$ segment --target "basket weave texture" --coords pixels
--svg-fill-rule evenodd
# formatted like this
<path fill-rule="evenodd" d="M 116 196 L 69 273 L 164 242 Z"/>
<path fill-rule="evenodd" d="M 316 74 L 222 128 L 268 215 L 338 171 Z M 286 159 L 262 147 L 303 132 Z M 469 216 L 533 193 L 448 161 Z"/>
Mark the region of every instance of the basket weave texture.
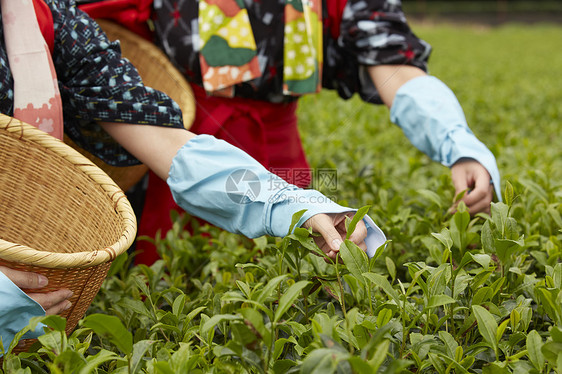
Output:
<path fill-rule="evenodd" d="M 166 55 L 155 45 L 122 26 L 112 21 L 101 19 L 96 20 L 111 41 L 120 40 L 122 56 L 128 59 L 137 69 L 145 85 L 165 93 L 173 99 L 181 108 L 185 128 L 190 129 L 195 116 L 195 101 L 192 89 L 186 79 L 175 66 L 171 63 Z M 116 167 L 107 164 L 100 159 L 79 147 L 66 136 L 64 141 L 84 155 L 103 170 L 125 191 L 137 183 L 149 169 L 143 164 L 125 167 Z"/>
<path fill-rule="evenodd" d="M 28 124 L 0 114 L 0 264 L 19 270 L 35 272 L 48 276 L 49 286 L 32 292 L 49 292 L 65 287 L 75 292 L 71 299 L 72 307 L 60 314 L 67 319 L 67 333 L 71 332 L 85 313 L 99 289 L 113 260 L 129 248 L 135 238 L 136 221 L 132 208 L 121 189 L 102 170 L 69 146 Z"/>

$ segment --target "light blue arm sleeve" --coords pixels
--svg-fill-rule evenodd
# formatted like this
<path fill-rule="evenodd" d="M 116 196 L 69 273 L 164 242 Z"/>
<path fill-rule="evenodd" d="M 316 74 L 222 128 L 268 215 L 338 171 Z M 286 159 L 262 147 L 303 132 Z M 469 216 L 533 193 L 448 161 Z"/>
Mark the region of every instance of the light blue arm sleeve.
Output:
<path fill-rule="evenodd" d="M 288 234 L 292 215 L 303 209 L 307 210 L 296 226 L 300 226 L 308 219 L 317 213 L 338 213 L 355 211 L 349 208 L 338 205 L 316 190 L 299 188 L 287 183 L 277 176 L 269 172 L 245 152 L 223 141 L 208 135 L 199 135 L 186 143 L 174 157 L 167 182 L 177 204 L 186 211 L 230 232 L 242 234 L 251 238 L 267 235 L 283 237 Z M 373 255 L 378 247 L 384 243 L 386 239 L 383 233 L 369 217 L 365 222 L 368 227 L 368 237 L 365 241 L 369 248 L 367 254 Z"/>
<path fill-rule="evenodd" d="M 455 95 L 443 82 L 432 76 L 423 76 L 411 80 L 400 87 L 396 94 L 390 111 L 391 121 L 400 126 L 411 143 L 434 160 L 448 167 L 464 158 L 474 159 L 484 166 L 490 174 L 498 200 L 501 201 L 501 193 L 500 176 L 494 155 L 482 142 L 477 139 L 468 126 L 464 113 Z"/>
<path fill-rule="evenodd" d="M 45 312 L 43 308 L 26 294 L 18 287 L 4 274 L 0 270 L 0 336 L 5 350 L 7 350 L 13 339 L 15 334 L 28 325 L 30 318 L 38 316 L 44 316 Z M 24 335 L 25 338 L 34 338 L 43 334 L 42 324 L 39 324 L 35 330 Z"/>

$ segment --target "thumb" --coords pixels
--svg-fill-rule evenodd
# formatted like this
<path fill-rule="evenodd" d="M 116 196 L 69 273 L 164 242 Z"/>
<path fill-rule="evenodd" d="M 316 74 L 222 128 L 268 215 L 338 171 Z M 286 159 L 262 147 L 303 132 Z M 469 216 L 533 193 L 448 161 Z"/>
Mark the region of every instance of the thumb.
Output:
<path fill-rule="evenodd" d="M 311 226 L 313 230 L 321 234 L 323 238 L 333 252 L 338 252 L 340 247 L 343 242 L 340 235 L 334 226 L 333 220 L 329 216 L 325 214 L 319 214 L 312 217 L 311 222 Z"/>
<path fill-rule="evenodd" d="M 19 287 L 25 289 L 34 289 L 43 287 L 48 284 L 48 279 L 44 276 L 36 273 L 19 271 L 6 267 L 0 265 L 0 270 L 15 284 Z"/>

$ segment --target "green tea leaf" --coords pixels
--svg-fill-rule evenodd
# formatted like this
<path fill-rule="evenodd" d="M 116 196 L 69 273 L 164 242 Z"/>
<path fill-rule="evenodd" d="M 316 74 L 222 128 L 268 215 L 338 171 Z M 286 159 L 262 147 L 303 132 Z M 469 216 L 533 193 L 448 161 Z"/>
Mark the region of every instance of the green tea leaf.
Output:
<path fill-rule="evenodd" d="M 530 360 L 533 365 L 537 370 L 541 371 L 544 364 L 544 356 L 542 353 L 541 349 L 543 345 L 542 339 L 539 334 L 536 330 L 532 330 L 527 336 L 526 340 L 526 344 L 527 354 Z"/>
<path fill-rule="evenodd" d="M 264 287 L 261 291 L 257 297 L 256 301 L 261 304 L 265 303 L 266 300 L 271 294 L 279 285 L 282 281 L 288 278 L 289 276 L 288 274 L 284 274 L 271 279 Z"/>
<path fill-rule="evenodd" d="M 559 358 L 562 356 L 562 343 L 551 341 L 549 341 L 542 345 L 541 351 L 546 359 L 552 366 L 557 367 Z"/>
<path fill-rule="evenodd" d="M 301 373 L 314 374 L 327 374 L 334 373 L 338 363 L 341 359 L 346 359 L 349 355 L 334 349 L 324 348 L 313 350 L 304 360 L 301 369 Z"/>
<path fill-rule="evenodd" d="M 497 352 L 497 345 L 496 334 L 498 327 L 497 323 L 493 315 L 489 311 L 482 307 L 478 305 L 473 305 L 472 308 L 478 324 L 478 328 L 482 336 L 489 345 Z"/>
<path fill-rule="evenodd" d="M 66 325 L 66 320 L 65 318 L 58 315 L 48 315 L 41 319 L 41 322 L 56 331 L 65 331 Z"/>
<path fill-rule="evenodd" d="M 179 316 L 182 311 L 186 303 L 186 295 L 182 293 L 174 300 L 172 307 L 172 313 L 177 316 Z"/>
<path fill-rule="evenodd" d="M 137 342 L 133 345 L 133 349 L 131 361 L 131 372 L 134 373 L 139 372 L 142 367 L 143 363 L 143 358 L 148 351 L 156 342 L 155 340 L 142 340 Z"/>
<path fill-rule="evenodd" d="M 365 252 L 352 242 L 348 240 L 345 240 L 340 247 L 339 253 L 345 264 L 347 268 L 354 277 L 363 284 L 365 283 L 362 273 L 367 271 L 369 262 L 368 257 Z"/>
<path fill-rule="evenodd" d="M 451 334 L 445 331 L 439 331 L 439 337 L 445 344 L 446 352 L 448 357 L 452 359 L 454 359 L 456 350 L 458 348 L 458 344 L 454 338 Z"/>
<path fill-rule="evenodd" d="M 289 234 L 291 234 L 292 233 L 294 228 L 304 214 L 304 213 L 308 210 L 304 209 L 293 214 L 291 221 L 290 227 L 288 233 Z"/>
<path fill-rule="evenodd" d="M 241 317 L 237 315 L 227 314 L 218 314 L 213 316 L 202 325 L 202 334 L 207 335 L 209 331 L 215 327 L 218 323 L 225 321 L 241 320 L 242 318 Z"/>
<path fill-rule="evenodd" d="M 378 313 L 376 322 L 378 327 L 381 327 L 385 325 L 389 322 L 392 317 L 393 313 L 390 309 L 386 308 L 384 308 Z"/>
<path fill-rule="evenodd" d="M 386 256 L 385 259 L 385 263 L 390 276 L 394 280 L 396 277 L 396 266 L 393 261 L 390 257 Z"/>
<path fill-rule="evenodd" d="M 499 342 L 501 341 L 501 337 L 502 338 L 506 328 L 510 321 L 509 319 L 506 319 L 499 325 L 497 330 L 496 333 L 496 341 Z"/>
<path fill-rule="evenodd" d="M 459 250 L 464 251 L 467 245 L 466 232 L 468 225 L 470 221 L 470 214 L 466 211 L 462 211 L 458 210 L 453 216 L 450 221 L 450 232 L 453 243 Z"/>
<path fill-rule="evenodd" d="M 86 359 L 88 363 L 80 370 L 79 374 L 89 374 L 93 372 L 97 372 L 97 368 L 106 362 L 113 360 L 119 357 L 116 353 L 112 352 L 103 349 L 96 354 L 92 356 L 88 356 Z"/>
<path fill-rule="evenodd" d="M 38 337 L 38 339 L 44 347 L 58 355 L 62 354 L 61 343 L 61 336 L 60 332 L 56 331 L 50 331 L 45 334 Z"/>
<path fill-rule="evenodd" d="M 279 301 L 279 305 L 275 313 L 273 322 L 277 323 L 280 319 L 291 306 L 296 298 L 297 298 L 299 294 L 310 282 L 302 280 L 302 281 L 297 282 L 290 287 L 282 296 Z"/>
<path fill-rule="evenodd" d="M 557 326 L 553 326 L 550 330 L 550 334 L 554 342 L 562 343 L 562 327 Z"/>
<path fill-rule="evenodd" d="M 284 374 L 288 373 L 291 368 L 295 366 L 296 366 L 296 362 L 292 360 L 284 359 L 280 360 L 278 360 L 274 362 L 273 369 L 273 373 L 276 374 Z"/>
<path fill-rule="evenodd" d="M 371 365 L 360 357 L 356 356 L 353 356 L 348 359 L 348 361 L 353 369 L 353 373 L 365 373 L 365 374 L 374 372 L 371 366 Z"/>
<path fill-rule="evenodd" d="M 435 295 L 430 297 L 428 304 L 426 308 L 428 309 L 433 308 L 440 306 L 456 303 L 457 301 L 451 297 L 443 294 L 444 295 Z"/>
<path fill-rule="evenodd" d="M 99 336 L 107 338 L 122 352 L 127 355 L 132 354 L 133 344 L 133 340 L 131 332 L 127 330 L 120 320 L 117 317 L 103 314 L 93 314 L 86 317 L 82 322 L 82 326 L 92 329 Z"/>
<path fill-rule="evenodd" d="M 488 269 L 491 259 L 490 255 L 486 254 L 475 254 L 469 253 L 473 260 L 480 265 L 486 270 Z"/>
<path fill-rule="evenodd" d="M 432 233 L 432 236 L 439 240 L 439 242 L 441 242 L 445 248 L 450 250 L 453 244 L 453 241 L 451 237 L 451 233 L 447 228 L 443 228 L 440 233 Z"/>
<path fill-rule="evenodd" d="M 505 184 L 506 184 L 504 193 L 505 201 L 508 206 L 510 206 L 513 204 L 514 196 L 514 190 L 512 184 L 508 181 L 506 181 Z"/>
<path fill-rule="evenodd" d="M 352 219 L 347 228 L 346 239 L 347 240 L 349 239 L 351 235 L 355 230 L 357 223 L 362 220 L 369 210 L 371 206 L 367 205 L 360 208 L 354 215 Z"/>
<path fill-rule="evenodd" d="M 438 194 L 433 191 L 425 189 L 418 189 L 416 192 L 423 197 L 434 204 L 439 208 L 443 208 L 441 195 Z"/>
<path fill-rule="evenodd" d="M 387 278 L 381 275 L 372 272 L 363 273 L 363 276 L 372 282 L 376 286 L 382 288 L 385 293 L 389 296 L 395 301 L 397 305 L 400 305 L 400 301 L 398 293 L 393 289 Z"/>

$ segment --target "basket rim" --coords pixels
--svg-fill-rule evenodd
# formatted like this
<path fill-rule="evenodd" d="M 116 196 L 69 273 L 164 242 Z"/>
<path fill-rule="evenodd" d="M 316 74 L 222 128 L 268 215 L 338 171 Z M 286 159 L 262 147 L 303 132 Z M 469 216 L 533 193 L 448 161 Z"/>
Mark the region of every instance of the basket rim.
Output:
<path fill-rule="evenodd" d="M 86 251 L 70 253 L 65 253 L 42 251 L 26 246 L 0 239 L 0 260 L 47 268 L 81 268 L 94 266 L 113 260 L 128 249 L 135 239 L 137 223 L 133 210 L 125 194 L 107 174 L 85 157 L 68 145 L 31 125 L 7 115 L 0 113 L 0 130 L 19 135 L 21 139 L 33 142 L 55 153 L 72 164 L 79 170 L 90 178 L 93 182 L 101 187 L 114 204 L 114 208 L 119 215 L 123 226 L 123 231 L 118 241 L 107 247 Z"/>

